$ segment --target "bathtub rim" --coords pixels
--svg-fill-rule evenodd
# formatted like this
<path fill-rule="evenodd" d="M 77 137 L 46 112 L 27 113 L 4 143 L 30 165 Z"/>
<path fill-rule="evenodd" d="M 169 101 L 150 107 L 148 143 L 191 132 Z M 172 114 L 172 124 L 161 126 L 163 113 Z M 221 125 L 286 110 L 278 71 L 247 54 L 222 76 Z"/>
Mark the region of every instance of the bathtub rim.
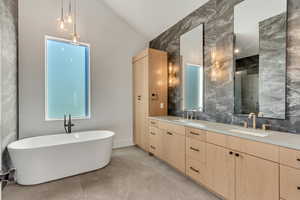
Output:
<path fill-rule="evenodd" d="M 33 150 L 38 149 L 55 147 L 62 146 L 70 144 L 78 144 L 83 143 L 96 141 L 101 140 L 109 140 L 113 138 L 114 138 L 115 134 L 113 131 L 107 130 L 92 130 L 88 131 L 82 131 L 74 132 L 70 134 L 63 133 L 57 134 L 47 135 L 39 136 L 24 138 L 20 140 L 15 141 L 11 143 L 7 146 L 8 151 L 12 150 L 13 151 L 20 150 L 24 151 L 29 150 Z M 86 133 L 93 132 L 97 132 L 97 131 L 101 132 L 105 132 L 110 133 L 110 135 L 106 137 L 100 138 L 94 139 L 96 138 L 91 139 L 72 141 L 62 143 L 45 145 L 41 146 L 21 146 L 17 146 L 18 143 L 23 142 L 24 142 L 24 140 L 38 139 L 44 137 L 58 136 L 67 135 L 74 135 L 80 133 L 84 134 Z"/>

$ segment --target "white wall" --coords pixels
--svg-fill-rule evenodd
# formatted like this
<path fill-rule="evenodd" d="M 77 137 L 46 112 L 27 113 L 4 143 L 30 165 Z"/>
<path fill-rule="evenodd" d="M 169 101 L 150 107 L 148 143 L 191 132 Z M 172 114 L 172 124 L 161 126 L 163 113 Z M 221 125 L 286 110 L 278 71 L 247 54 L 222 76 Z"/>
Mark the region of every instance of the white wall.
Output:
<path fill-rule="evenodd" d="M 146 38 L 138 33 L 134 30 L 105 5 L 100 0 L 89 0 L 87 1 L 79 0 L 80 4 L 79 23 L 79 33 L 81 37 L 81 42 L 91 43 L 91 57 L 92 119 L 75 121 L 75 131 L 85 130 L 106 129 L 112 130 L 116 132 L 115 142 L 115 146 L 125 146 L 132 143 L 132 76 L 131 57 L 138 52 L 147 46 Z M 44 36 L 47 35 L 58 37 L 69 38 L 69 33 L 63 33 L 58 31 L 56 19 L 59 17 L 59 10 L 60 0 L 19 0 L 19 64 L 20 62 L 19 73 L 20 111 L 20 137 L 23 138 L 48 134 L 61 133 L 64 131 L 62 121 L 48 122 L 44 120 L 45 115 L 44 66 Z"/>

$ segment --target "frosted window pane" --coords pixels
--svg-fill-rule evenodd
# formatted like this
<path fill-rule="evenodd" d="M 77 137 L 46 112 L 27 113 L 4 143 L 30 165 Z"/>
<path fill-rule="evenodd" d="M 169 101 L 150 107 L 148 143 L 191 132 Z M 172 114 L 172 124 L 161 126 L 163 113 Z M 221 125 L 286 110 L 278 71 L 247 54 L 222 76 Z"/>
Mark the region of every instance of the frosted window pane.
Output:
<path fill-rule="evenodd" d="M 89 48 L 86 46 L 73 44 L 61 41 L 51 40 L 47 39 L 47 75 L 47 119 L 62 119 L 65 113 L 69 113 L 78 118 L 84 118 L 89 116 Z"/>

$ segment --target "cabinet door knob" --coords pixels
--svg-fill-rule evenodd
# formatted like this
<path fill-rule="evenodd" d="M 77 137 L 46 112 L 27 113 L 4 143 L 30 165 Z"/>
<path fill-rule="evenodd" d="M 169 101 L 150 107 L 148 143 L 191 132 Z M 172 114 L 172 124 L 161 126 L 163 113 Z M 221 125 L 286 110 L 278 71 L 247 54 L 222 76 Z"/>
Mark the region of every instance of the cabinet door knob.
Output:
<path fill-rule="evenodd" d="M 235 156 L 238 157 L 241 155 L 237 153 L 236 152 Z"/>
<path fill-rule="evenodd" d="M 191 170 L 197 173 L 199 173 L 199 170 L 194 169 L 196 168 L 190 167 Z"/>
<path fill-rule="evenodd" d="M 231 151 L 228 153 L 231 155 L 233 155 L 233 152 Z"/>
<path fill-rule="evenodd" d="M 296 160 L 300 162 L 300 158 L 299 158 Z"/>
<path fill-rule="evenodd" d="M 300 186 L 299 187 L 298 185 L 297 190 L 300 190 Z"/>
<path fill-rule="evenodd" d="M 199 152 L 201 150 L 191 147 L 189 148 L 194 151 Z"/>

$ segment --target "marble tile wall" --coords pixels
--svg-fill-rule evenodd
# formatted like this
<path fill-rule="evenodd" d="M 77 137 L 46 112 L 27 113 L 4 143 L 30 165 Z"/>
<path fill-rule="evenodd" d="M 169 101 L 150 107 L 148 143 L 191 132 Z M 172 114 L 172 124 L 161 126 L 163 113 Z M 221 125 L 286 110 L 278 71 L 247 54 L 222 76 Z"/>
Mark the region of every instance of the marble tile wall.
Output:
<path fill-rule="evenodd" d="M 233 124 L 241 124 L 247 118 L 234 115 L 234 92 L 233 69 L 234 65 L 233 60 L 233 12 L 234 6 L 243 0 L 211 0 L 196 10 L 156 38 L 150 42 L 149 47 L 166 51 L 169 53 L 169 61 L 180 68 L 179 45 L 179 39 L 181 34 L 187 32 L 203 22 L 205 29 L 205 44 L 204 48 L 205 56 L 205 113 L 197 113 L 198 119 Z M 259 127 L 262 123 L 271 123 L 273 130 L 285 131 L 293 133 L 300 133 L 300 0 L 288 0 L 288 34 L 287 57 L 287 91 L 286 120 L 259 119 L 258 122 Z M 179 83 L 177 86 L 169 87 L 169 114 L 181 116 L 182 114 L 180 107 L 181 101 L 181 87 Z M 212 61 L 212 51 L 215 51 L 220 67 L 216 68 Z"/>
<path fill-rule="evenodd" d="M 17 139 L 17 119 L 18 121 L 17 112 L 17 66 L 18 62 L 17 55 L 17 37 L 18 33 L 17 29 L 18 25 L 18 0 L 0 0 L 0 116 L 1 134 L 0 134 L 2 143 L 1 144 L 2 149 L 1 149 L 3 160 L 3 168 L 7 168 L 9 164 L 9 160 L 6 149 L 7 144 Z"/>

